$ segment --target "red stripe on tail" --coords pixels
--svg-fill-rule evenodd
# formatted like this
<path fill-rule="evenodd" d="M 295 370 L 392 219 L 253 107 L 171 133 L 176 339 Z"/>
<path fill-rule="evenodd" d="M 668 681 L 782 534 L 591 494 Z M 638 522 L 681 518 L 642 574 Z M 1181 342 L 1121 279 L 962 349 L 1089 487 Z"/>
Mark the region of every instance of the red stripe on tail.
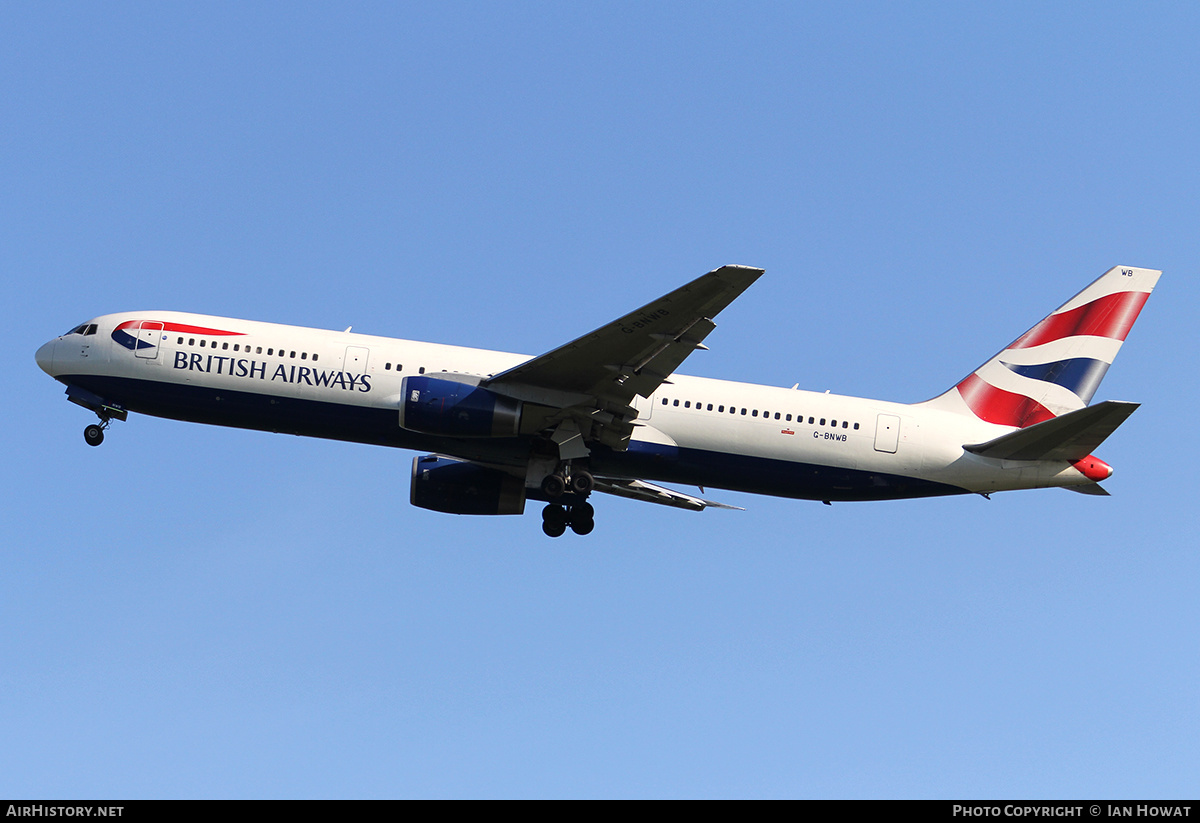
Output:
<path fill-rule="evenodd" d="M 964 401 L 975 415 L 986 422 L 1002 425 L 1015 426 L 1021 428 L 1056 417 L 1053 413 L 1031 398 L 994 387 L 973 373 L 958 384 L 957 388 Z"/>
<path fill-rule="evenodd" d="M 1137 318 L 1149 295 L 1144 292 L 1123 292 L 1108 295 L 1066 312 L 1050 315 L 1011 344 L 1008 348 L 1028 348 L 1070 336 L 1086 335 L 1111 338 L 1123 341 Z"/>

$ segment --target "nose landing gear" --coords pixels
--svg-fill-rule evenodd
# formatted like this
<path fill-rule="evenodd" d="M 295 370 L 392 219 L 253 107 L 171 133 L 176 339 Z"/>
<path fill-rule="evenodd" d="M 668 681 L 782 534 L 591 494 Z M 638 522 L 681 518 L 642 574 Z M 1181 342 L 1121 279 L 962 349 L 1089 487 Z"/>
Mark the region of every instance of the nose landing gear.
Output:
<path fill-rule="evenodd" d="M 111 423 L 112 418 L 110 416 L 98 413 L 101 423 L 88 425 L 84 430 L 84 437 L 87 444 L 94 447 L 100 445 L 104 439 L 104 431 L 108 428 Z"/>
<path fill-rule="evenodd" d="M 66 392 L 68 399 L 72 402 L 95 413 L 100 420 L 99 424 L 88 425 L 84 431 L 85 440 L 89 446 L 99 446 L 104 440 L 104 431 L 110 426 L 112 419 L 127 420 L 128 412 L 123 408 L 109 403 L 104 399 L 88 391 L 73 385 L 68 385 Z"/>

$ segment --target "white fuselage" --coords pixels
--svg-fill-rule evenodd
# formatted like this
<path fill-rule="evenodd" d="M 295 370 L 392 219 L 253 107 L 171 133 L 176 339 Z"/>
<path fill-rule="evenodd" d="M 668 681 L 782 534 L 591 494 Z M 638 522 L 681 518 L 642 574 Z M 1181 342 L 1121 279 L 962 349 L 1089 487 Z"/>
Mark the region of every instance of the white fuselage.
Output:
<path fill-rule="evenodd" d="M 517 465 L 528 458 L 528 438 L 442 438 L 405 431 L 399 424 L 402 378 L 420 374 L 490 377 L 530 359 L 526 355 L 176 312 L 148 311 L 101 316 L 84 325 L 91 333 L 69 332 L 39 349 L 37 362 L 55 378 L 121 409 L 171 418 L 433 451 L 465 459 Z M 878 499 L 1086 484 L 1091 482 L 1067 462 L 996 460 L 965 452 L 963 445 L 987 441 L 1013 429 L 926 404 L 905 404 L 675 374 L 649 398 L 637 398 L 638 419 L 628 450 L 593 454 L 597 473 L 819 500 Z"/>

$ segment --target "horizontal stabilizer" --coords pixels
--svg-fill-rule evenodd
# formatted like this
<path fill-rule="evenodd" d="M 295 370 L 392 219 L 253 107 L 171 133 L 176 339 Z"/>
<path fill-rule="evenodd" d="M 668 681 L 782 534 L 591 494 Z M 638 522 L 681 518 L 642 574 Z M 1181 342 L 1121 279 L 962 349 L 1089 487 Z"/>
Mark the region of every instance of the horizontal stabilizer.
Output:
<path fill-rule="evenodd" d="M 1088 456 L 1137 409 L 1140 404 L 1116 401 L 1104 401 L 1006 434 L 985 443 L 964 445 L 964 449 L 977 455 L 998 459 L 1021 460 L 1058 460 L 1073 462 Z"/>
<path fill-rule="evenodd" d="M 595 490 L 622 497 L 695 511 L 700 511 L 709 507 L 737 510 L 745 510 L 740 507 L 733 506 L 689 495 L 675 490 L 638 480 L 626 480 L 596 477 Z"/>
<path fill-rule="evenodd" d="M 1075 492 L 1088 495 L 1109 496 L 1111 494 L 1097 483 L 1092 483 L 1087 485 L 1077 486 L 1063 486 L 1062 488 Z"/>

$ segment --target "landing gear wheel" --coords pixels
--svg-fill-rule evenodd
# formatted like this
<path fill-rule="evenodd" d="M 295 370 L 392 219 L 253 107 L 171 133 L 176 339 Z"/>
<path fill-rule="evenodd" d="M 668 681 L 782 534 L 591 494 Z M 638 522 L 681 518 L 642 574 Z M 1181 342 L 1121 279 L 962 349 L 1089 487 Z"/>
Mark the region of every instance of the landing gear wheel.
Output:
<path fill-rule="evenodd" d="M 582 502 L 572 506 L 571 516 L 572 520 L 582 519 L 591 520 L 594 516 L 594 509 L 592 505 L 586 502 Z"/>
<path fill-rule="evenodd" d="M 571 488 L 574 493 L 580 496 L 586 496 L 594 489 L 595 483 L 594 477 L 588 471 L 580 471 L 572 474 L 571 481 Z"/>
<path fill-rule="evenodd" d="M 101 426 L 93 424 L 86 427 L 84 431 L 85 441 L 91 446 L 98 446 L 103 442 L 104 436 L 104 432 Z"/>
<path fill-rule="evenodd" d="M 594 528 L 594 519 L 590 517 L 585 518 L 581 518 L 573 514 L 570 525 L 571 528 L 574 533 L 581 536 L 589 534 Z"/>
<path fill-rule="evenodd" d="M 549 498 L 556 499 L 562 496 L 566 490 L 566 482 L 562 475 L 556 474 L 550 474 L 542 482 L 542 490 Z"/>
<path fill-rule="evenodd" d="M 551 537 L 558 537 L 563 535 L 567 527 L 568 516 L 566 510 L 560 505 L 551 503 L 542 510 L 543 522 L 542 527 L 545 534 Z"/>

